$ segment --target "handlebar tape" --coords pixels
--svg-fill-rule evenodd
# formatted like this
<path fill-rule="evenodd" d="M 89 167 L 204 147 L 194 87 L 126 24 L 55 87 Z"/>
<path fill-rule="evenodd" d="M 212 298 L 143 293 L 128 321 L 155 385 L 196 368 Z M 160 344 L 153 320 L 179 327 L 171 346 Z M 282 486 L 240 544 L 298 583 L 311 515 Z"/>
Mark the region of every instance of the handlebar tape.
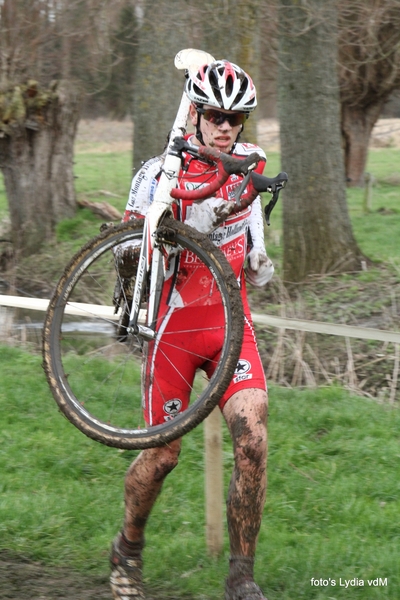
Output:
<path fill-rule="evenodd" d="M 229 176 L 229 173 L 225 171 L 224 167 L 221 164 L 218 169 L 218 173 L 216 178 L 208 185 L 203 186 L 193 190 L 186 190 L 178 188 L 173 188 L 170 193 L 171 196 L 176 199 L 191 200 L 202 200 L 210 197 L 217 191 L 218 191 L 227 180 Z"/>
<path fill-rule="evenodd" d="M 202 200 L 208 198 L 218 191 L 227 180 L 230 175 L 235 174 L 246 174 L 249 168 L 257 165 L 261 158 L 257 153 L 253 153 L 245 159 L 236 158 L 209 147 L 200 146 L 196 148 L 196 153 L 205 160 L 215 162 L 217 166 L 217 176 L 209 185 L 193 190 L 185 190 L 178 188 L 172 189 L 170 193 L 173 198 L 178 199 Z"/>

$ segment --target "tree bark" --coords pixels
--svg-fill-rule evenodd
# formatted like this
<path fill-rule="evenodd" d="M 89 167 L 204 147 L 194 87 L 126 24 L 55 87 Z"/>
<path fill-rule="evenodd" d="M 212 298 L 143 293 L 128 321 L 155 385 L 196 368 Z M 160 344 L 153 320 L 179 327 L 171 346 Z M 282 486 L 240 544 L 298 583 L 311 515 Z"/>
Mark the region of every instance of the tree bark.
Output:
<path fill-rule="evenodd" d="M 336 0 L 311 0 L 300 4 L 295 0 L 280 0 L 280 50 L 279 85 L 282 168 L 289 174 L 289 183 L 284 192 L 283 207 L 283 231 L 284 249 L 283 268 L 285 281 L 298 282 L 305 280 L 309 275 L 360 270 L 363 256 L 358 248 L 353 236 L 346 203 L 344 163 L 341 145 L 339 88 L 336 67 L 337 50 L 336 11 Z"/>
<path fill-rule="evenodd" d="M 258 79 L 258 65 L 259 21 L 257 17 L 258 0 L 206 0 L 201 4 L 192 0 L 175 0 L 171 11 L 171 3 L 161 2 L 154 0 L 141 0 L 141 12 L 137 16 L 140 27 L 138 35 L 139 43 L 136 60 L 135 83 L 133 98 L 134 144 L 134 170 L 138 169 L 143 160 L 162 152 L 168 132 L 172 126 L 184 85 L 183 74 L 175 69 L 173 62 L 177 52 L 186 47 L 194 47 L 207 51 L 217 59 L 226 59 L 236 63 L 253 77 L 257 87 Z M 243 140 L 256 141 L 256 118 L 253 114 L 245 126 Z"/>
<path fill-rule="evenodd" d="M 259 0 L 215 0 L 206 0 L 203 4 L 198 6 L 198 21 L 202 26 L 202 34 L 204 49 L 211 53 L 216 59 L 226 59 L 238 65 L 251 76 L 258 92 L 260 87 L 260 38 L 261 4 Z M 239 139 L 253 143 L 257 143 L 257 118 L 258 110 L 256 110 L 245 124 L 244 132 Z M 209 15 L 214 15 L 211 21 Z"/>
<path fill-rule="evenodd" d="M 346 179 L 348 186 L 364 186 L 364 176 L 368 155 L 369 142 L 373 128 L 381 113 L 384 104 L 384 100 L 372 104 L 368 107 L 353 106 L 342 103 L 342 134 L 343 138 Z"/>
<path fill-rule="evenodd" d="M 70 84 L 60 84 L 54 92 L 47 91 L 47 101 L 43 99 L 43 105 L 32 113 L 20 104 L 20 113 L 11 113 L 9 118 L 0 127 L 0 167 L 3 173 L 9 207 L 11 222 L 13 248 L 16 253 L 23 256 L 37 252 L 45 241 L 53 235 L 55 226 L 61 219 L 73 216 L 76 209 L 73 168 L 73 147 L 79 116 L 80 97 Z M 31 93 L 40 93 L 33 87 Z"/>
<path fill-rule="evenodd" d="M 144 0 L 141 4 L 142 14 L 138 17 L 140 28 L 138 34 L 139 42 L 134 80 L 135 80 L 133 103 L 134 141 L 133 146 L 134 170 L 139 169 L 143 160 L 162 153 L 167 141 L 167 137 L 173 123 L 184 87 L 185 80 L 182 71 L 178 71 L 174 65 L 174 57 L 181 49 L 191 46 L 186 20 L 187 9 L 185 0 L 175 0 L 173 10 L 169 4 L 152 0 Z"/>
<path fill-rule="evenodd" d="M 260 21 L 258 17 L 259 4 L 258 0 L 243 0 L 238 2 L 239 15 L 237 15 L 236 10 L 231 10 L 232 29 L 238 37 L 239 43 L 239 50 L 235 59 L 231 58 L 230 60 L 237 63 L 240 67 L 248 73 L 253 80 L 258 92 L 258 103 L 259 101 L 260 59 Z M 258 112 L 256 109 L 256 113 L 251 115 L 245 126 L 244 132 L 240 139 L 253 143 L 257 143 L 257 116 Z M 234 21 L 240 14 L 239 26 L 234 27 Z"/>

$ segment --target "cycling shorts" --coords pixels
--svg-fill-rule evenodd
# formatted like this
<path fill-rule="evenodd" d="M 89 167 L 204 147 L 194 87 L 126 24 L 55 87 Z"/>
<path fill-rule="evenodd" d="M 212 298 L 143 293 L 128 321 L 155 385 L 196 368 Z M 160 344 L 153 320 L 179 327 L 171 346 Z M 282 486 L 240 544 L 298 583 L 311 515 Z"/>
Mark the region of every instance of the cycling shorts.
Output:
<path fill-rule="evenodd" d="M 179 309 L 166 306 L 164 315 L 157 329 L 159 334 L 156 340 L 148 343 L 145 352 L 143 385 L 144 417 L 148 425 L 157 425 L 173 418 L 180 412 L 186 409 L 189 403 L 191 390 L 197 368 L 202 369 L 210 377 L 214 371 L 222 346 L 223 338 L 223 329 L 219 326 L 224 323 L 223 306 L 215 305 Z M 232 395 L 242 390 L 252 388 L 266 390 L 266 379 L 257 346 L 254 328 L 247 302 L 245 302 L 245 318 L 243 342 L 239 360 L 231 381 L 219 404 L 221 410 Z M 207 330 L 203 327 L 195 328 L 193 324 L 207 324 Z"/>

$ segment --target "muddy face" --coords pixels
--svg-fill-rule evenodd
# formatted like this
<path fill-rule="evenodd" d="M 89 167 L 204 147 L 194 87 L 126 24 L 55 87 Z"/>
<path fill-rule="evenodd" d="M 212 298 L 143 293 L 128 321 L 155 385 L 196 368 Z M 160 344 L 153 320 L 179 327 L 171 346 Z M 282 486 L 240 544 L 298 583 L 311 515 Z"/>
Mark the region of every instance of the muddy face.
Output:
<path fill-rule="evenodd" d="M 232 127 L 227 120 L 218 126 L 210 122 L 199 116 L 194 106 L 191 104 L 190 113 L 192 124 L 196 126 L 200 117 L 200 129 L 202 134 L 205 146 L 211 147 L 223 152 L 228 153 L 230 152 L 242 128 L 242 124 Z M 226 111 L 222 109 L 219 109 L 220 112 L 225 112 L 228 114 L 232 114 L 236 111 Z M 214 108 L 206 105 L 204 108 Z M 194 142 L 200 144 L 197 140 Z"/>

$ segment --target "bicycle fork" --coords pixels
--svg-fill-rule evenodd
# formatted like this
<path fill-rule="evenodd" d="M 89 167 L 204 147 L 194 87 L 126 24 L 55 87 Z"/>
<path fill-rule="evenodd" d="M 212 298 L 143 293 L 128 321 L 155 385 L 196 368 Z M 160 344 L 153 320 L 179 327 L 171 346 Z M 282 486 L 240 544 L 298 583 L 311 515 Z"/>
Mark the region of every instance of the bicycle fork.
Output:
<path fill-rule="evenodd" d="M 172 214 L 171 206 L 172 200 L 170 192 L 176 185 L 177 179 L 181 166 L 181 155 L 173 149 L 175 137 L 182 137 L 182 132 L 186 127 L 190 101 L 185 92 L 183 92 L 178 112 L 172 129 L 161 176 L 156 190 L 154 199 L 148 210 L 145 220 L 144 232 L 135 285 L 129 325 L 127 331 L 142 338 L 147 341 L 154 339 L 157 314 L 162 289 L 163 275 L 163 257 L 161 248 L 156 241 L 155 232 L 164 214 Z M 140 306 L 143 298 L 146 282 L 150 275 L 149 292 L 149 298 L 146 325 L 139 324 Z"/>
<path fill-rule="evenodd" d="M 144 230 L 134 289 L 132 304 L 130 315 L 129 324 L 127 328 L 127 333 L 138 336 L 147 341 L 154 339 L 155 334 L 154 330 L 148 327 L 149 319 L 150 305 L 144 325 L 142 321 L 141 305 L 145 290 L 146 281 L 147 281 L 150 269 L 152 249 L 148 242 L 148 226 L 146 218 L 144 226 Z"/>
<path fill-rule="evenodd" d="M 136 335 L 146 341 L 150 341 L 154 339 L 156 335 L 155 329 L 157 321 L 157 316 L 163 287 L 164 275 L 164 260 L 161 245 L 156 239 L 153 244 L 149 243 L 149 228 L 146 220 L 145 224 L 140 256 L 134 290 L 129 324 L 127 330 L 128 333 Z M 147 313 L 144 319 L 142 315 L 141 306 L 145 291 L 146 285 L 148 285 L 148 292 Z"/>

